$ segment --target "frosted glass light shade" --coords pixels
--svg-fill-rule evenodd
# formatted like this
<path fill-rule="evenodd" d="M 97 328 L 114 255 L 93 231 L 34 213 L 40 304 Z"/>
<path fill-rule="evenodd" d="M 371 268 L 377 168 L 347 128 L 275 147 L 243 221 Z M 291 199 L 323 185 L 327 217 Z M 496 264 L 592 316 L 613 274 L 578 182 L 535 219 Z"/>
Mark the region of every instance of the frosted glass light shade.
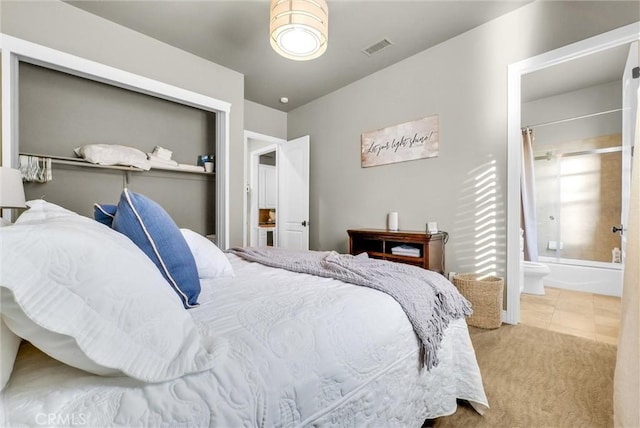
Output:
<path fill-rule="evenodd" d="M 272 48 L 281 55 L 289 59 L 302 61 L 316 58 L 320 56 L 326 51 L 328 38 L 328 8 L 325 0 L 271 0 L 270 13 L 270 40 Z"/>
<path fill-rule="evenodd" d="M 25 196 L 21 174 L 19 170 L 6 167 L 0 167 L 0 208 L 25 208 Z"/>

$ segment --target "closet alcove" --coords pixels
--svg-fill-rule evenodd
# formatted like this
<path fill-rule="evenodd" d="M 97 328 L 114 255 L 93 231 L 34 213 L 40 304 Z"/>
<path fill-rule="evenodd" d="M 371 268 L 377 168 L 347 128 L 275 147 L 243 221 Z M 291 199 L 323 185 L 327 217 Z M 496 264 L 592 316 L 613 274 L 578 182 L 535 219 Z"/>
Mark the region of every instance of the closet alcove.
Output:
<path fill-rule="evenodd" d="M 87 144 L 117 144 L 136 148 L 146 153 L 152 152 L 156 145 L 173 151 L 172 159 L 180 163 L 195 165 L 200 154 L 215 154 L 216 146 L 215 135 L 216 113 L 206 111 L 28 63 L 19 62 L 19 152 L 48 156 L 74 157 L 73 148 Z M 25 183 L 25 192 L 28 199 L 44 198 L 86 216 L 93 216 L 93 203 L 116 203 L 124 186 L 149 197 L 164 207 L 180 227 L 185 227 L 206 235 L 215 235 L 215 174 L 196 174 L 180 171 L 127 171 L 91 168 L 53 163 L 53 181 L 45 183 Z"/>
<path fill-rule="evenodd" d="M 229 244 L 228 150 L 231 104 L 209 96 L 21 39 L 0 33 L 0 52 L 2 80 L 2 165 L 18 168 L 20 152 L 65 159 L 53 161 L 53 181 L 43 184 L 27 183 L 26 189 L 27 199 L 42 198 L 87 216 L 93 216 L 93 202 L 117 203 L 123 187 L 145 194 L 165 207 L 178 225 L 206 235 L 216 234 L 218 246 L 226 250 Z M 216 173 L 193 172 L 158 169 L 147 171 L 123 170 L 119 168 L 89 168 L 87 163 L 65 162 L 74 157 L 73 148 L 90 143 L 121 144 L 149 152 L 157 145 L 173 151 L 173 160 L 193 166 L 201 154 L 216 154 Z M 13 219 L 10 209 L 2 213 L 9 220 Z"/>

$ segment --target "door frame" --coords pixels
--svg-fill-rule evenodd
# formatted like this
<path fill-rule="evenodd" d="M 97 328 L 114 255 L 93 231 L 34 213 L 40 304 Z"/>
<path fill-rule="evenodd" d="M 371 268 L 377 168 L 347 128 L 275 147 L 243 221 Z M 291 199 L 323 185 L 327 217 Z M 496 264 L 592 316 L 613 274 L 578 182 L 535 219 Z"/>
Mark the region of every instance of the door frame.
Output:
<path fill-rule="evenodd" d="M 215 113 L 216 169 L 215 198 L 216 202 L 215 228 L 219 247 L 226 249 L 229 245 L 229 178 L 230 162 L 229 157 L 231 104 L 227 102 L 107 65 L 52 48 L 0 33 L 1 68 L 2 138 L 2 166 L 17 168 L 18 163 L 19 149 L 18 123 L 19 108 L 19 63 L 24 62 L 158 98 L 198 109 Z M 10 214 L 6 214 L 11 222 Z"/>
<path fill-rule="evenodd" d="M 631 63 L 637 67 L 640 60 L 640 41 L 631 42 L 631 47 L 627 56 L 622 82 L 623 88 L 622 144 L 622 200 L 620 224 L 621 229 L 620 238 L 621 259 L 624 275 L 624 269 L 626 257 L 627 236 L 626 232 L 629 220 L 629 208 L 631 200 L 631 182 L 634 146 L 636 139 L 636 119 L 635 115 L 630 115 L 630 110 L 637 114 L 639 106 L 638 103 L 638 78 L 633 78 L 633 71 L 629 67 Z"/>
<path fill-rule="evenodd" d="M 277 164 L 277 152 L 278 146 L 287 141 L 284 139 L 252 131 L 244 130 L 244 147 L 243 151 L 244 155 L 243 164 L 244 168 L 243 205 L 243 246 L 247 246 L 249 242 L 248 238 L 251 231 L 251 217 L 248 213 L 251 204 L 249 191 L 252 187 L 254 158 L 260 157 L 259 155 L 273 151 L 276 151 L 276 166 Z M 253 151 L 249 151 L 250 140 L 254 140 L 269 144 L 269 145 Z M 254 163 L 257 171 L 257 162 Z M 277 207 L 276 209 L 276 217 L 277 215 Z"/>
<path fill-rule="evenodd" d="M 503 318 L 504 322 L 511 324 L 518 324 L 520 320 L 520 234 L 520 192 L 521 156 L 522 152 L 521 141 L 521 79 L 523 75 L 595 53 L 635 41 L 640 39 L 640 21 L 554 50 L 508 65 L 507 169 L 507 305 Z"/>

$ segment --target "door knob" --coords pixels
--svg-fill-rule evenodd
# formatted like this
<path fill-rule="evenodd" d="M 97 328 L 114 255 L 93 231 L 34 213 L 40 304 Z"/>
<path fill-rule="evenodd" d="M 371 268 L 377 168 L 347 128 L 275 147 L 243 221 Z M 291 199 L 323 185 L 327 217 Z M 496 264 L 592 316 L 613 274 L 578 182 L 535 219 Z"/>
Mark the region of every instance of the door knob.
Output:
<path fill-rule="evenodd" d="M 612 230 L 612 233 L 615 233 L 620 232 L 621 235 L 623 232 L 623 228 L 621 224 L 621 227 L 617 228 L 619 227 L 613 226 L 611 230 Z"/>
<path fill-rule="evenodd" d="M 307 227 L 310 223 L 305 220 L 301 222 L 301 224 L 303 227 Z"/>

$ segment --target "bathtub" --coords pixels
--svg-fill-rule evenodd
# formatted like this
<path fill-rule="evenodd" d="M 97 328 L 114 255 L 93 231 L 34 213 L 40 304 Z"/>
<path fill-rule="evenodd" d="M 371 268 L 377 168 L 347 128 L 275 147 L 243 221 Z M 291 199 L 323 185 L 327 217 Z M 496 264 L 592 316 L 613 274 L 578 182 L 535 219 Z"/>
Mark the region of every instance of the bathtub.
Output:
<path fill-rule="evenodd" d="M 597 294 L 621 297 L 622 293 L 622 265 L 618 263 L 612 263 L 567 259 L 539 256 L 538 261 L 549 266 L 550 270 L 550 274 L 543 279 L 544 285 L 551 287 L 593 293 Z"/>

